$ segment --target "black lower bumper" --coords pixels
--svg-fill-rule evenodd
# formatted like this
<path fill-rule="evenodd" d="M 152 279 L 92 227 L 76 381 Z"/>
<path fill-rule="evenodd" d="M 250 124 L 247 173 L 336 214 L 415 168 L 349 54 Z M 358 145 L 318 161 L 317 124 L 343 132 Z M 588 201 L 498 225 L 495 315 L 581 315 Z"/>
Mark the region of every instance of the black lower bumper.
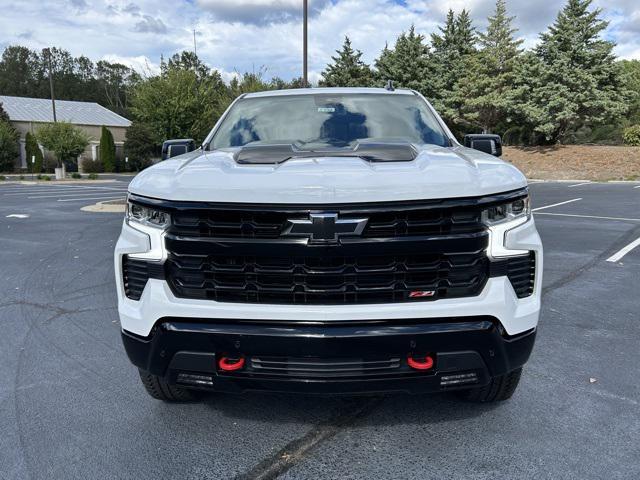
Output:
<path fill-rule="evenodd" d="M 158 323 L 149 337 L 143 338 L 123 331 L 122 336 L 125 348 L 132 363 L 143 370 L 163 377 L 171 383 L 226 392 L 263 391 L 344 394 L 391 392 L 423 393 L 486 385 L 492 377 L 504 374 L 522 366 L 529 358 L 535 339 L 535 330 L 510 338 L 501 334 L 497 321 L 491 317 L 466 317 L 437 319 L 326 323 L 244 321 L 167 318 Z M 434 367 L 428 370 L 416 370 L 407 365 L 407 357 L 428 354 L 435 358 Z M 245 368 L 230 372 L 221 371 L 216 360 L 222 356 L 246 359 Z"/>

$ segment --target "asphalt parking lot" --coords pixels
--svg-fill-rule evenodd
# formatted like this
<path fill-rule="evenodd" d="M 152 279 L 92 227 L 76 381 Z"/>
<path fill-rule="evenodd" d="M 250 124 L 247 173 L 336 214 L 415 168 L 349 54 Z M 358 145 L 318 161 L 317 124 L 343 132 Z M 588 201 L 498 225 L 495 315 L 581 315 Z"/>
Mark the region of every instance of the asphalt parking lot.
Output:
<path fill-rule="evenodd" d="M 124 195 L 129 177 L 109 183 L 90 185 L 0 185 L 0 479 L 48 478 L 82 479 L 99 478 L 256 478 L 317 479 L 404 478 L 435 479 L 554 478 L 640 478 L 640 348 L 640 247 L 624 252 L 640 235 L 640 183 L 532 183 L 531 188 L 536 221 L 545 247 L 544 305 L 535 348 L 518 391 L 510 401 L 492 406 L 462 403 L 451 396 L 313 397 L 282 395 L 215 395 L 198 404 L 167 405 L 148 397 L 126 357 L 119 338 L 112 256 L 123 215 L 80 211 L 81 206 Z"/>

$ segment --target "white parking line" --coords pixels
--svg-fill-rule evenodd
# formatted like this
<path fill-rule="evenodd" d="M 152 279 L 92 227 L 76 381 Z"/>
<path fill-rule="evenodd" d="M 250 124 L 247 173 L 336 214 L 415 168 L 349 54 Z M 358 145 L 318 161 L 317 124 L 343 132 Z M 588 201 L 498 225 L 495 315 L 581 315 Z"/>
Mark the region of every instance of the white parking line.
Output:
<path fill-rule="evenodd" d="M 628 253 L 636 247 L 640 245 L 640 238 L 638 238 L 607 259 L 607 262 L 615 263 L 619 261 Z"/>
<path fill-rule="evenodd" d="M 570 185 L 567 187 L 570 188 L 584 185 L 588 185 L 592 183 L 593 182 L 584 182 L 582 183 L 581 183 Z"/>
<path fill-rule="evenodd" d="M 532 212 L 534 212 L 550 208 L 557 206 L 563 205 L 574 202 L 582 200 L 582 198 L 576 198 L 570 200 L 550 205 L 540 207 L 532 209 Z"/>
<path fill-rule="evenodd" d="M 10 193 L 4 193 L 3 196 L 12 196 L 45 193 L 61 192 L 65 193 L 72 192 L 95 191 L 103 191 L 107 192 L 114 191 L 127 191 L 127 187 L 113 188 L 95 187 L 86 189 L 84 188 L 81 189 L 69 187 L 56 187 L 54 188 L 49 188 L 27 189 L 20 191 L 13 191 Z"/>
<path fill-rule="evenodd" d="M 97 200 L 110 200 L 123 199 L 125 198 L 124 194 L 123 196 L 113 197 L 100 197 L 82 198 L 62 199 L 56 200 L 59 202 L 71 202 L 76 201 Z"/>
<path fill-rule="evenodd" d="M 80 193 L 71 193 L 65 192 L 64 194 L 42 195 L 34 195 L 26 197 L 29 199 L 39 199 L 52 198 L 71 197 L 75 197 L 97 195 L 103 194 L 106 195 L 111 195 L 111 192 L 91 191 L 92 192 Z M 126 195 L 126 190 L 118 191 Z"/>
<path fill-rule="evenodd" d="M 640 188 L 640 185 L 636 186 L 632 188 L 636 189 Z"/>
<path fill-rule="evenodd" d="M 547 212 L 542 212 L 540 213 L 536 213 L 536 215 L 547 215 L 552 216 L 571 217 L 593 219 L 599 219 L 610 220 L 625 221 L 640 222 L 640 218 L 630 218 L 618 217 L 596 216 L 585 215 L 571 214 L 555 213 Z"/>

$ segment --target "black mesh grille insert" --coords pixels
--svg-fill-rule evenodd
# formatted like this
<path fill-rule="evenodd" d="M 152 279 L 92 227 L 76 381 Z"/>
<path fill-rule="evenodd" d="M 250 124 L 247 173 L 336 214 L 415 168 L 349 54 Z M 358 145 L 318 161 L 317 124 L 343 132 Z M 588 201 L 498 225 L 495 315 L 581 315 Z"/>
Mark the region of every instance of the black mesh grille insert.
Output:
<path fill-rule="evenodd" d="M 520 298 L 524 298 L 533 294 L 535 277 L 535 271 L 536 265 L 534 252 L 530 252 L 529 255 L 525 255 L 511 258 L 507 261 L 507 275 L 519 299 Z"/>
<path fill-rule="evenodd" d="M 172 222 L 171 233 L 178 236 L 195 237 L 277 239 L 285 229 L 289 219 L 308 219 L 310 210 L 300 209 L 292 211 L 281 210 L 263 211 L 232 209 L 207 209 L 205 210 L 182 210 L 172 213 Z M 341 211 L 339 218 L 343 219 L 368 217 L 368 221 L 362 236 L 366 238 L 383 238 L 414 235 L 444 235 L 482 232 L 483 227 L 480 223 L 480 209 L 475 207 L 455 208 L 427 208 L 419 206 L 398 211 L 373 211 L 359 212 Z"/>
<path fill-rule="evenodd" d="M 157 262 L 151 262 L 144 260 L 133 259 L 125 254 L 122 259 L 122 267 L 125 295 L 132 300 L 139 300 L 149 278 L 164 278 L 164 265 Z"/>
<path fill-rule="evenodd" d="M 248 364 L 248 368 L 242 375 L 261 375 L 277 377 L 312 378 L 323 378 L 374 377 L 415 373 L 408 368 L 405 361 L 399 357 L 373 358 L 349 358 L 343 359 L 271 357 L 252 357 Z"/>
<path fill-rule="evenodd" d="M 167 275 L 169 283 L 176 296 L 181 297 L 231 302 L 304 304 L 340 304 L 394 302 L 424 300 L 470 296 L 479 294 L 488 276 L 488 260 L 482 250 L 477 252 L 448 254 L 381 255 L 354 257 L 332 256 L 327 257 L 317 256 L 309 257 L 170 254 L 167 263 Z M 411 292 L 426 292 L 434 292 L 429 296 L 410 298 Z"/>

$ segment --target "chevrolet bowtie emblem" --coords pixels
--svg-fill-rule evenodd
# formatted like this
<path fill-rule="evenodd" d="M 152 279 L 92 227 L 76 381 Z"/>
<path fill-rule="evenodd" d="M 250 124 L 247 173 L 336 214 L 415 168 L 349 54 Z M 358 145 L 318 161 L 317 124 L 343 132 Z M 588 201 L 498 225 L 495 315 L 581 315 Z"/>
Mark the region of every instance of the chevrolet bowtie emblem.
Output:
<path fill-rule="evenodd" d="M 322 213 L 318 214 L 310 214 L 308 219 L 289 219 L 282 236 L 307 237 L 311 243 L 326 243 L 337 242 L 340 237 L 345 236 L 358 236 L 362 234 L 368 220 L 367 218 L 361 219 L 339 219 L 337 213 Z"/>

